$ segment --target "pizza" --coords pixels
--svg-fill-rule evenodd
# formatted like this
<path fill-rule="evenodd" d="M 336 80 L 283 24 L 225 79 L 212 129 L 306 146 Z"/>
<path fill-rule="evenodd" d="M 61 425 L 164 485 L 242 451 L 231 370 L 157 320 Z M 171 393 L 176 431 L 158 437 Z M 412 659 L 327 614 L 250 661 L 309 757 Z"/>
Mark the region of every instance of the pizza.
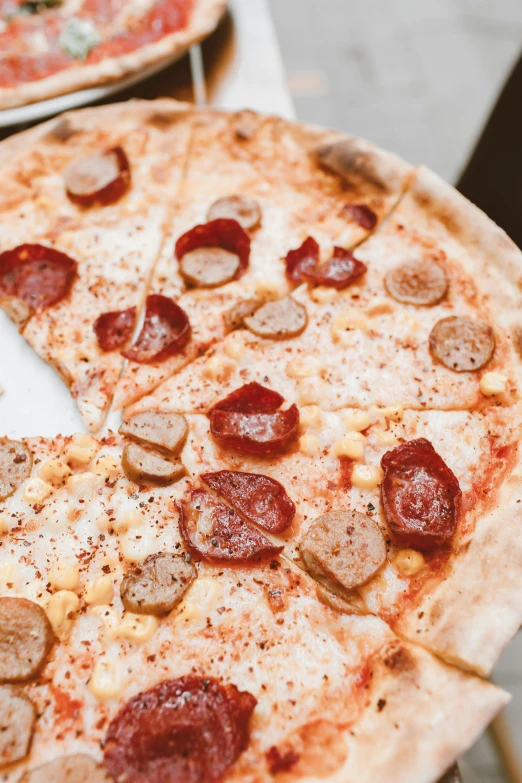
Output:
<path fill-rule="evenodd" d="M 0 440 L 0 779 L 7 783 L 75 780 L 180 783 L 338 781 L 345 783 L 435 783 L 453 765 L 510 697 L 485 679 L 522 620 L 520 322 L 520 252 L 486 217 L 426 168 L 414 168 L 363 140 L 246 111 L 232 114 L 161 101 L 122 104 L 70 113 L 0 144 L 3 177 L 0 261 L 0 303 L 38 355 L 61 373 L 90 433 Z M 118 433 L 102 428 L 110 408 L 123 410 Z"/>
<path fill-rule="evenodd" d="M 226 8 L 226 0 L 79 0 L 2 0 L 0 7 L 0 108 L 4 109 L 35 102 L 73 91 L 116 81 L 185 51 L 213 31 Z"/>

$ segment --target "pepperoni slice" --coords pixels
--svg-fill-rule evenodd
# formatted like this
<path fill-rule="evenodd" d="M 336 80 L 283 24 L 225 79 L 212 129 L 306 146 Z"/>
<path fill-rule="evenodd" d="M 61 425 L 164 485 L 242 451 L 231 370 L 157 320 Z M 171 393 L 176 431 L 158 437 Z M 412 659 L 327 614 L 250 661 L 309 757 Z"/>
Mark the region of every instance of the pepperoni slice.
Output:
<path fill-rule="evenodd" d="M 259 455 L 276 453 L 284 449 L 297 432 L 299 421 L 299 411 L 295 404 L 286 410 L 277 410 L 284 400 L 279 394 L 263 387 L 256 383 L 251 383 L 240 388 L 215 405 L 209 414 L 211 432 L 219 444 L 242 453 Z"/>
<path fill-rule="evenodd" d="M 315 269 L 319 262 L 320 249 L 318 243 L 312 237 L 308 237 L 300 247 L 289 251 L 285 259 L 287 278 L 296 283 L 304 282 L 302 275 L 305 271 Z"/>
<path fill-rule="evenodd" d="M 122 355 L 131 360 L 142 364 L 162 362 L 185 347 L 191 336 L 191 327 L 186 313 L 170 298 L 157 294 L 147 296 L 145 318 L 142 329 L 135 344 L 130 348 L 122 352 Z"/>
<path fill-rule="evenodd" d="M 194 227 L 179 238 L 176 242 L 175 251 L 176 258 L 181 262 L 186 255 L 202 248 L 219 248 L 237 257 L 239 261 L 231 277 L 225 277 L 222 282 L 227 282 L 232 279 L 239 279 L 244 273 L 248 267 L 250 252 L 250 240 L 248 235 L 237 220 L 225 218 L 220 218 Z M 219 285 L 221 282 L 208 283 L 200 283 L 200 285 Z M 227 272 L 231 273 L 228 265 Z M 181 264 L 181 271 L 183 271 L 183 264 Z"/>
<path fill-rule="evenodd" d="M 208 221 L 222 218 L 235 219 L 245 231 L 253 230 L 260 225 L 262 216 L 259 204 L 256 200 L 245 196 L 237 195 L 233 195 L 216 200 L 211 206 L 208 212 L 207 217 Z"/>
<path fill-rule="evenodd" d="M 348 214 L 358 225 L 367 230 L 371 230 L 376 226 L 378 219 L 376 214 L 367 205 L 361 204 L 347 204 L 344 208 L 344 212 Z"/>
<path fill-rule="evenodd" d="M 277 411 L 285 400 L 279 393 L 262 386 L 256 382 L 251 382 L 230 393 L 229 395 L 214 405 L 212 410 L 231 411 L 238 413 L 267 413 Z"/>
<path fill-rule="evenodd" d="M 302 273 L 303 279 L 315 285 L 330 287 L 341 290 L 350 285 L 367 272 L 367 266 L 362 262 L 354 257 L 352 253 L 340 247 L 334 247 L 333 257 L 330 260 L 314 269 L 306 270 Z"/>
<path fill-rule="evenodd" d="M 97 154 L 86 156 L 73 161 L 64 169 L 63 174 L 67 196 L 71 201 L 84 207 L 89 207 L 97 203 L 104 206 L 111 204 L 119 200 L 129 188 L 131 180 L 129 161 L 122 147 L 118 146 Z"/>
<path fill-rule="evenodd" d="M 77 262 L 61 251 L 38 244 L 23 244 L 0 254 L 0 297 L 13 298 L 23 301 L 31 311 L 41 311 L 59 302 L 67 296 L 77 274 Z"/>
<path fill-rule="evenodd" d="M 165 681 L 131 699 L 119 712 L 109 726 L 104 745 L 104 764 L 114 779 L 134 783 L 221 783 L 229 768 L 246 748 L 249 741 L 249 722 L 257 701 L 248 691 L 240 691 L 232 684 L 223 685 L 216 680 L 191 674 L 178 679 Z"/>
<path fill-rule="evenodd" d="M 380 461 L 385 475 L 380 489 L 385 516 L 390 529 L 400 543 L 424 551 L 449 543 L 454 535 L 456 529 L 461 492 L 458 480 L 428 440 L 421 438 L 405 443 L 386 453 Z"/>
<path fill-rule="evenodd" d="M 354 257 L 352 253 L 343 248 L 334 247 L 333 257 L 323 264 L 319 264 L 319 248 L 315 240 L 309 237 L 299 248 L 288 253 L 285 260 L 286 266 L 286 276 L 294 282 L 308 282 L 314 285 L 319 285 L 342 290 L 366 273 L 367 267 L 363 262 Z"/>
<path fill-rule="evenodd" d="M 389 295 L 399 302 L 420 306 L 432 306 L 440 302 L 447 293 L 448 283 L 446 272 L 441 266 L 431 259 L 423 259 L 416 261 L 410 261 L 396 267 L 387 273 L 384 280 L 385 286 Z"/>
<path fill-rule="evenodd" d="M 136 308 L 132 307 L 125 310 L 108 312 L 101 315 L 95 321 L 93 326 L 99 345 L 102 350 L 107 352 L 123 348 L 128 343 L 132 336 L 136 317 Z"/>
<path fill-rule="evenodd" d="M 438 321 L 430 333 L 429 346 L 432 356 L 437 359 L 448 368 L 457 372 L 475 371 L 485 366 L 492 358 L 495 348 L 495 338 L 493 330 L 486 322 L 468 317 L 451 316 Z"/>
<path fill-rule="evenodd" d="M 202 481 L 223 498 L 246 518 L 271 533 L 281 533 L 289 527 L 295 515 L 296 510 L 295 505 L 286 492 L 285 488 L 277 481 L 265 475 L 225 470 L 201 475 Z"/>
<path fill-rule="evenodd" d="M 245 562 L 274 556 L 282 552 L 282 547 L 275 546 L 262 534 L 242 519 L 237 512 L 202 489 L 192 490 L 190 501 L 181 502 L 179 526 L 181 535 L 190 551 L 207 560 L 222 561 Z"/>

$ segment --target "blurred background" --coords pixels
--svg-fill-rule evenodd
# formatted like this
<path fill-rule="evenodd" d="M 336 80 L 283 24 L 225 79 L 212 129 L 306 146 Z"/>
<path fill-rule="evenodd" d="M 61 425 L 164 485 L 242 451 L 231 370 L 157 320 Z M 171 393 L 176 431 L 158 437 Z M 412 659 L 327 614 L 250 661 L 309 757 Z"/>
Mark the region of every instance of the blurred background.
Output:
<path fill-rule="evenodd" d="M 454 182 L 468 157 L 506 78 L 522 50 L 522 0 L 269 0 L 287 76 L 298 118 L 340 128 L 365 137 L 415 163 L 425 163 L 449 181 Z"/>
<path fill-rule="evenodd" d="M 450 182 L 455 183 L 468 160 L 509 75 L 522 52 L 522 0 L 319 0 L 269 0 L 289 90 L 299 119 L 338 128 L 369 139 L 415 163 L 425 163 Z M 505 652 L 495 671 L 494 680 L 515 696 L 506 711 L 513 739 L 522 760 L 522 632 Z M 465 783 L 509 783 L 495 750 L 491 735 L 480 740 L 461 765 Z M 511 115 L 504 120 L 515 124 L 520 140 L 519 158 L 505 174 L 517 176 L 522 156 L 522 72 Z"/>

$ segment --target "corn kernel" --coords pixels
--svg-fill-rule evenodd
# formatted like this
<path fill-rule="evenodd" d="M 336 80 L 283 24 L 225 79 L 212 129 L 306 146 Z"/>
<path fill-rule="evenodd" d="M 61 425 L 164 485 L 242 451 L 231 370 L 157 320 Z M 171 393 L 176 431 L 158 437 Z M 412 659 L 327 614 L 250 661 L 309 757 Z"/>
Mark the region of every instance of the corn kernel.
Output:
<path fill-rule="evenodd" d="M 121 694 L 126 685 L 125 677 L 122 668 L 110 661 L 98 660 L 94 666 L 93 671 L 88 683 L 88 688 L 95 697 L 101 700 L 116 698 Z"/>
<path fill-rule="evenodd" d="M 305 405 L 300 408 L 300 423 L 305 427 L 320 427 L 322 423 L 322 412 L 318 405 Z"/>
<path fill-rule="evenodd" d="M 38 474 L 42 480 L 54 486 L 61 486 L 71 474 L 71 470 L 66 463 L 59 459 L 54 458 L 43 462 L 39 469 Z"/>
<path fill-rule="evenodd" d="M 395 305 L 390 299 L 383 297 L 374 297 L 368 304 L 366 310 L 367 315 L 371 317 L 380 315 L 393 313 L 395 309 Z"/>
<path fill-rule="evenodd" d="M 92 472 L 105 478 L 110 478 L 119 474 L 121 470 L 121 464 L 114 458 L 110 456 L 102 456 L 95 460 L 94 464 L 91 468 Z"/>
<path fill-rule="evenodd" d="M 153 635 L 159 626 L 159 621 L 154 615 L 142 615 L 130 613 L 126 613 L 119 626 L 118 635 L 122 638 L 139 643 L 148 641 Z"/>
<path fill-rule="evenodd" d="M 48 574 L 48 580 L 50 583 L 52 588 L 60 590 L 74 590 L 78 587 L 80 580 L 80 573 L 77 565 L 57 564 L 51 568 Z"/>
<path fill-rule="evenodd" d="M 225 382 L 229 380 L 233 374 L 236 368 L 236 364 L 229 358 L 217 355 L 214 355 L 208 359 L 203 368 L 203 375 L 210 380 L 220 382 Z"/>
<path fill-rule="evenodd" d="M 223 349 L 224 352 L 230 359 L 238 361 L 245 353 L 245 348 L 235 336 L 228 338 L 228 340 L 224 342 Z"/>
<path fill-rule="evenodd" d="M 372 431 L 372 435 L 374 436 L 376 444 L 380 446 L 393 446 L 397 445 L 398 441 L 397 437 L 390 431 L 383 430 L 379 428 L 373 428 Z"/>
<path fill-rule="evenodd" d="M 217 580 L 210 577 L 199 577 L 192 585 L 185 595 L 181 603 L 171 612 L 170 616 L 177 623 L 182 623 L 190 621 L 205 621 L 206 619 L 216 607 L 223 594 L 223 587 Z"/>
<path fill-rule="evenodd" d="M 0 566 L 0 589 L 4 590 L 7 589 L 17 589 L 20 583 L 20 577 L 19 566 L 15 563 L 4 562 Z"/>
<path fill-rule="evenodd" d="M 131 529 L 137 529 L 143 524 L 144 518 L 142 514 L 136 509 L 131 509 L 119 508 L 112 522 L 112 529 L 119 534 L 125 533 Z"/>
<path fill-rule="evenodd" d="M 66 448 L 64 452 L 64 456 L 68 461 L 79 464 L 84 465 L 88 464 L 93 460 L 100 448 L 99 442 L 91 436 L 86 434 L 74 434 L 70 443 Z"/>
<path fill-rule="evenodd" d="M 80 607 L 80 602 L 78 597 L 74 592 L 67 590 L 60 590 L 52 595 L 49 600 L 47 606 L 47 615 L 56 636 L 62 640 L 66 638 L 70 632 L 74 623 L 75 617 Z"/>
<path fill-rule="evenodd" d="M 84 600 L 86 604 L 91 606 L 103 604 L 110 604 L 114 595 L 114 591 L 112 577 L 108 574 L 98 577 L 84 589 Z"/>
<path fill-rule="evenodd" d="M 288 363 L 286 367 L 287 375 L 292 378 L 299 379 L 307 378 L 319 375 L 324 368 L 322 363 L 314 357 L 310 356 L 306 356 L 299 360 L 295 360 Z"/>
<path fill-rule="evenodd" d="M 111 519 L 106 512 L 101 512 L 96 519 L 96 524 L 99 530 L 103 532 L 107 532 L 112 529 L 112 524 Z"/>
<path fill-rule="evenodd" d="M 100 478 L 93 473 L 88 471 L 69 476 L 67 483 L 68 490 L 72 496 L 81 499 L 89 495 L 95 488 L 98 484 Z"/>
<path fill-rule="evenodd" d="M 312 434 L 306 433 L 299 438 L 299 448 L 300 452 L 308 456 L 318 456 L 321 451 L 321 444 L 318 438 Z"/>
<path fill-rule="evenodd" d="M 273 300 L 281 298 L 286 293 L 279 282 L 267 280 L 258 280 L 256 283 L 255 292 L 258 297 L 263 300 Z"/>
<path fill-rule="evenodd" d="M 321 304 L 332 303 L 340 296 L 337 290 L 333 288 L 321 286 L 319 286 L 312 289 L 310 293 L 310 298 L 315 302 Z"/>
<path fill-rule="evenodd" d="M 376 465 L 355 464 L 352 471 L 351 480 L 352 485 L 357 488 L 370 490 L 376 488 L 381 483 L 383 476 L 383 472 L 380 466 Z"/>
<path fill-rule="evenodd" d="M 53 487 L 39 477 L 30 479 L 26 484 L 23 493 L 23 497 L 26 502 L 30 504 L 41 504 L 53 493 Z"/>
<path fill-rule="evenodd" d="M 363 458 L 366 439 L 360 432 L 352 431 L 340 440 L 335 443 L 333 447 L 333 454 L 338 457 L 344 456 L 355 460 L 359 460 Z"/>
<path fill-rule="evenodd" d="M 369 324 L 367 316 L 362 312 L 354 308 L 339 314 L 335 317 L 331 326 L 331 335 L 334 342 L 340 341 L 346 332 L 356 330 L 367 332 L 369 328 Z"/>
<path fill-rule="evenodd" d="M 384 418 L 396 422 L 401 422 L 404 416 L 404 410 L 403 405 L 399 403 L 394 405 L 383 407 L 377 408 L 375 407 L 371 409 L 371 414 L 376 418 Z"/>
<path fill-rule="evenodd" d="M 360 432 L 368 428 L 371 422 L 367 412 L 361 410 L 343 414 L 342 419 L 344 426 L 346 430 Z"/>
<path fill-rule="evenodd" d="M 484 396 L 491 396 L 503 394 L 505 392 L 508 379 L 506 376 L 500 373 L 492 371 L 484 374 L 481 379 L 479 384 L 480 390 Z"/>
<path fill-rule="evenodd" d="M 412 576 L 418 573 L 424 566 L 424 556 L 419 552 L 412 549 L 403 549 L 397 553 L 393 561 L 398 571 L 405 576 Z"/>

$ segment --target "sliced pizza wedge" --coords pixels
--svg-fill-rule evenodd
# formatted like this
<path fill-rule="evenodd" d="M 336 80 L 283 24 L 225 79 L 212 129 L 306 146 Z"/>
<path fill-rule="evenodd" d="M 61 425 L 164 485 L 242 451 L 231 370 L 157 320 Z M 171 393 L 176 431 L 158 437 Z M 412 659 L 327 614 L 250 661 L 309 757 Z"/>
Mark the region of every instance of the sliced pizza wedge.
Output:
<path fill-rule="evenodd" d="M 126 442 L 114 435 L 100 440 L 84 435 L 64 439 L 3 442 L 0 457 L 4 546 L 0 549 L 2 634 L 16 626 L 16 646 L 4 646 L 0 660 L 0 698 L 7 711 L 17 710 L 16 743 L 8 732 L 0 744 L 4 780 L 32 782 L 72 772 L 105 778 L 137 777 L 145 781 L 184 773 L 190 763 L 191 781 L 239 781 L 254 775 L 263 781 L 290 775 L 295 779 L 383 783 L 393 776 L 412 783 L 435 781 L 469 745 L 507 700 L 507 694 L 484 681 L 446 665 L 421 648 L 399 639 L 379 617 L 343 613 L 317 600 L 314 580 L 265 545 L 260 531 L 243 519 L 222 529 L 222 517 L 233 520 L 237 512 L 204 488 L 198 476 L 191 473 L 190 448 L 179 417 L 134 429 Z M 148 480 L 129 480 L 129 447 L 141 444 L 151 459 L 181 458 L 189 475 L 162 488 L 155 464 L 147 463 Z M 382 737 L 382 752 L 374 754 L 375 737 Z"/>
<path fill-rule="evenodd" d="M 147 323 L 116 393 L 115 407 L 126 406 L 153 389 L 222 338 L 265 302 L 283 296 L 294 287 L 282 260 L 293 247 L 301 245 L 311 230 L 327 247 L 335 241 L 350 249 L 369 235 L 390 212 L 409 181 L 413 170 L 405 163 L 363 141 L 333 132 L 246 112 L 233 115 L 207 112 L 201 114 L 194 134 L 179 207 L 174 215 L 150 286 L 150 294 L 173 298 L 186 315 L 191 327 L 190 339 L 180 346 L 167 346 L 159 356 L 148 350 Z"/>
<path fill-rule="evenodd" d="M 327 249 L 312 235 L 285 256 L 286 273 L 297 288 L 279 302 L 269 302 L 244 318 L 242 328 L 230 334 L 209 354 L 180 375 L 172 377 L 128 412 L 172 404 L 183 410 L 206 410 L 218 388 L 225 393 L 250 380 L 276 388 L 289 400 L 333 410 L 345 407 L 389 407 L 399 404 L 412 409 L 476 409 L 494 403 L 510 405 L 519 395 L 520 297 L 518 281 L 520 252 L 486 217 L 427 170 L 420 170 L 390 218 L 351 253 L 339 247 L 321 263 L 321 252 Z"/>
<path fill-rule="evenodd" d="M 340 611 L 378 614 L 402 634 L 460 665 L 486 675 L 520 624 L 520 552 L 517 543 L 521 519 L 517 504 L 520 500 L 519 451 L 521 424 L 519 405 L 484 407 L 475 411 L 415 410 L 398 407 L 326 411 L 315 404 L 297 406 L 274 389 L 250 381 L 224 397 L 217 389 L 205 413 L 188 413 L 189 433 L 183 461 L 215 495 L 237 506 L 242 515 L 267 532 L 272 542 L 284 547 L 284 555 L 318 578 L 325 601 L 340 595 Z M 159 416 L 173 416 L 174 397 L 162 408 L 134 413 L 125 426 L 134 428 Z"/>
<path fill-rule="evenodd" d="M 76 112 L 47 124 L 38 133 L 37 141 L 18 151 L 6 166 L 5 218 L 0 231 L 0 302 L 42 359 L 53 365 L 68 384 L 89 430 L 97 431 L 102 425 L 125 360 L 121 352 L 130 343 L 146 293 L 146 287 L 161 248 L 165 225 L 176 200 L 190 139 L 191 116 L 182 105 L 167 101 L 153 104 L 141 103 Z"/>

